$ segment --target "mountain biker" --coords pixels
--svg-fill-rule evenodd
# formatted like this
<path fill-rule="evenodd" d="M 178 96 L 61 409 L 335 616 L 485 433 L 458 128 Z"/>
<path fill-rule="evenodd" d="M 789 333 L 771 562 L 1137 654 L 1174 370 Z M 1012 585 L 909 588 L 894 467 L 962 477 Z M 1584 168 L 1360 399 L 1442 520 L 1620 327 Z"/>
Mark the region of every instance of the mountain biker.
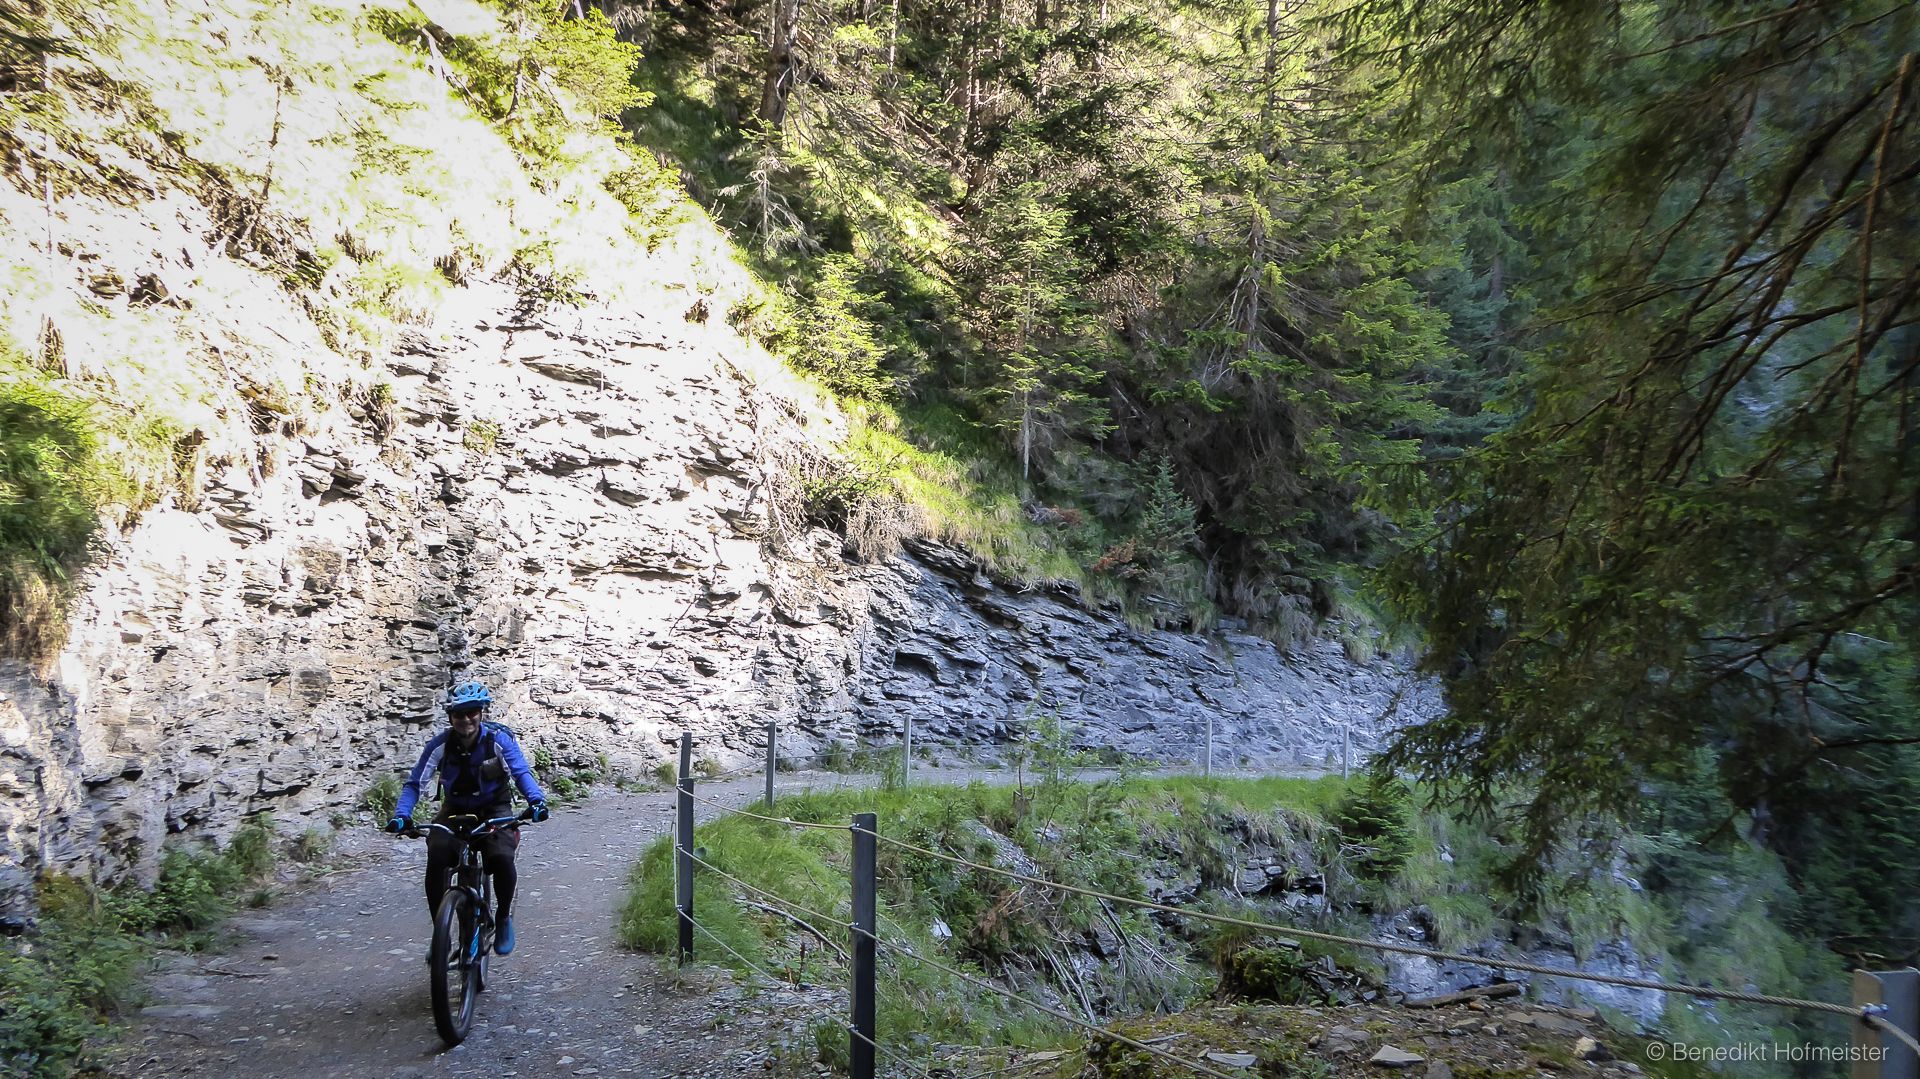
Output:
<path fill-rule="evenodd" d="M 546 800 L 516 739 L 505 726 L 488 722 L 493 697 L 482 683 L 468 682 L 455 686 L 444 699 L 450 728 L 429 740 L 406 781 L 386 831 L 394 834 L 414 828 L 411 814 L 429 777 L 437 773 L 442 803 L 434 822 L 445 824 L 448 817 L 461 813 L 493 818 L 511 816 L 509 777 L 529 803 L 528 819 L 539 823 L 550 815 Z M 513 858 L 519 841 L 519 829 L 507 828 L 494 831 L 479 841 L 485 870 L 492 876 L 497 904 L 495 952 L 503 956 L 513 951 L 515 939 L 510 912 L 517 877 Z M 438 831 L 429 834 L 425 892 L 431 918 L 446 890 L 448 874 L 458 861 L 461 839 Z"/>

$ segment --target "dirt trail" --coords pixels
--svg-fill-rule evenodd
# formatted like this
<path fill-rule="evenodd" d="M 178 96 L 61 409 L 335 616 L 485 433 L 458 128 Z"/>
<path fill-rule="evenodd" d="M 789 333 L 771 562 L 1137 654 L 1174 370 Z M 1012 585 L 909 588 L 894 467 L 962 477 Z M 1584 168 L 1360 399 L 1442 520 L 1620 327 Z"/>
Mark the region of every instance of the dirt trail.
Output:
<path fill-rule="evenodd" d="M 703 969 L 678 978 L 670 965 L 617 947 L 614 923 L 629 867 L 646 844 L 671 829 L 673 792 L 605 792 L 555 813 L 551 821 L 529 829 L 521 847 L 516 952 L 494 960 L 492 981 L 480 1000 L 473 1033 L 461 1047 L 445 1051 L 433 1029 L 424 957 L 430 925 L 420 889 L 425 844 L 393 839 L 367 829 L 341 838 L 348 865 L 231 922 L 232 946 L 210 955 L 169 954 L 151 983 L 152 999 L 117 1049 L 110 1070 L 114 1075 L 415 1079 L 441 1076 L 678 1075 L 717 1076 L 762 1073 L 779 1043 L 808 1041 L 808 1009 L 838 1011 L 834 988 L 760 990 L 750 998 L 725 972 Z M 758 776 L 702 785 L 701 795 L 744 806 L 762 786 Z M 805 773 L 778 781 L 781 790 L 872 784 L 873 777 Z M 940 770 L 925 781 L 1005 780 L 1006 774 Z"/>

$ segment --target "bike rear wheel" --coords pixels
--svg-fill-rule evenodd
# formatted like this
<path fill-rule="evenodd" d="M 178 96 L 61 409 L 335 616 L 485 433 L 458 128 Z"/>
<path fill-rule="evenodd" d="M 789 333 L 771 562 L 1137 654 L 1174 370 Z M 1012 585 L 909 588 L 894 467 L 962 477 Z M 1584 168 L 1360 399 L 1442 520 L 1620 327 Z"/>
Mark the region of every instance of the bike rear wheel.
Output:
<path fill-rule="evenodd" d="M 442 1039 L 450 1046 L 460 1044 L 470 1031 L 475 1011 L 475 999 L 482 977 L 479 957 L 469 954 L 475 939 L 475 914 L 472 896 L 461 888 L 451 888 L 444 896 L 436 913 L 430 955 L 430 984 L 435 1022 Z"/>

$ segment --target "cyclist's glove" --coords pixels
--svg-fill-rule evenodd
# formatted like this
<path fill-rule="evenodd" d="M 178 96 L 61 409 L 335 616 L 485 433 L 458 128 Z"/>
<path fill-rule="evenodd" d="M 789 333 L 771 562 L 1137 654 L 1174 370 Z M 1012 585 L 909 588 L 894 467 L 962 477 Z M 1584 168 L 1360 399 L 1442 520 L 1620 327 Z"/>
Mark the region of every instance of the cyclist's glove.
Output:
<path fill-rule="evenodd" d="M 396 834 L 413 829 L 414 825 L 410 816 L 396 815 L 387 822 L 383 830 L 389 833 Z"/>
<path fill-rule="evenodd" d="M 539 823 L 548 819 L 550 815 L 549 807 L 544 800 L 530 802 L 527 812 L 527 818 L 530 822 Z"/>

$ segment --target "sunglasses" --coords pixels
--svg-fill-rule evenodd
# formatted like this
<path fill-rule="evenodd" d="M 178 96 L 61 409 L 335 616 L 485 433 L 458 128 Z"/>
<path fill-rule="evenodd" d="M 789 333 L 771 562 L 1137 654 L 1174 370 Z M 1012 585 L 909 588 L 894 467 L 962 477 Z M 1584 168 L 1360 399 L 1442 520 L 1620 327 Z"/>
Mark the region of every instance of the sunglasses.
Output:
<path fill-rule="evenodd" d="M 479 715 L 484 709 L 477 707 L 469 707 L 471 708 L 448 709 L 448 715 L 450 719 L 471 717 Z"/>

